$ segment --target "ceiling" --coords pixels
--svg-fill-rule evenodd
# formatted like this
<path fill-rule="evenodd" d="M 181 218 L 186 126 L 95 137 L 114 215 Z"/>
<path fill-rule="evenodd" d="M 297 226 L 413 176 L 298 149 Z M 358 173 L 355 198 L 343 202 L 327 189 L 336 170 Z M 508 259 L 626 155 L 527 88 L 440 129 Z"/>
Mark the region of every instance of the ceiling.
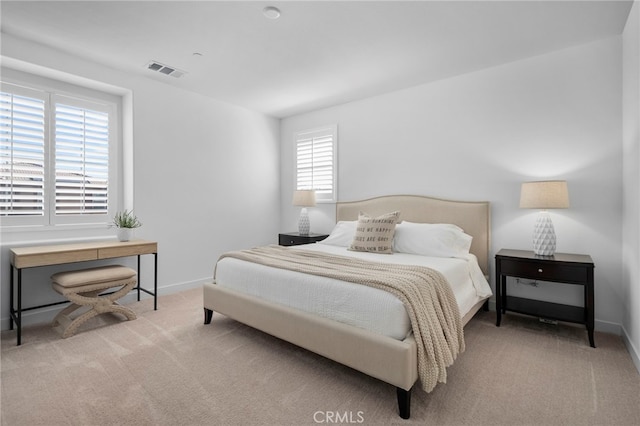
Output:
<path fill-rule="evenodd" d="M 263 1 L 84 1 L 2 1 L 0 5 L 2 32 L 39 43 L 125 71 L 277 117 L 285 117 L 425 83 L 621 34 L 633 2 L 627 1 Z M 180 79 L 148 70 L 146 65 L 153 60 L 187 72 Z M 261 11 L 269 5 L 280 8 L 281 16 L 276 20 L 267 19 Z"/>

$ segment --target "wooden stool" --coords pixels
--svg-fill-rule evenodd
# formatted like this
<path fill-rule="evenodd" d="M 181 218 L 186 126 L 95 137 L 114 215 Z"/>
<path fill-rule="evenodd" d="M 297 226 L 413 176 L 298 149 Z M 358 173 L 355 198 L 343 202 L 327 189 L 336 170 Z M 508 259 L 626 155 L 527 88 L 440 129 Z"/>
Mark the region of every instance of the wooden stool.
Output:
<path fill-rule="evenodd" d="M 53 321 L 52 326 L 66 338 L 74 335 L 78 327 L 88 320 L 100 314 L 110 312 L 121 313 L 129 320 L 136 319 L 136 314 L 130 309 L 120 305 L 115 301 L 124 296 L 135 287 L 137 280 L 137 272 L 130 268 L 118 265 L 105 266 L 81 270 L 70 271 L 57 273 L 51 276 L 53 289 L 70 300 L 71 304 L 57 314 Z M 72 319 L 69 315 L 76 310 L 83 307 L 89 307 L 87 311 Z M 118 290 L 109 294 L 100 295 L 101 292 L 114 287 L 122 287 Z"/>

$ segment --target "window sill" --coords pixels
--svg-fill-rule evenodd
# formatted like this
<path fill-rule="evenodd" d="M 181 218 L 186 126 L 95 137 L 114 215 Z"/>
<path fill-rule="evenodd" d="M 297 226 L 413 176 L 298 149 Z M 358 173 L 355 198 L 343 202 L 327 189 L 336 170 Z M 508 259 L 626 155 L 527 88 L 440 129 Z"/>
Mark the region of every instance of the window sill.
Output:
<path fill-rule="evenodd" d="M 53 226 L 4 226 L 0 228 L 0 233 L 2 246 L 12 245 L 13 246 L 18 246 L 26 244 L 51 244 L 68 242 L 87 241 L 114 239 L 116 236 L 116 230 L 104 223 L 98 224 L 61 225 Z"/>

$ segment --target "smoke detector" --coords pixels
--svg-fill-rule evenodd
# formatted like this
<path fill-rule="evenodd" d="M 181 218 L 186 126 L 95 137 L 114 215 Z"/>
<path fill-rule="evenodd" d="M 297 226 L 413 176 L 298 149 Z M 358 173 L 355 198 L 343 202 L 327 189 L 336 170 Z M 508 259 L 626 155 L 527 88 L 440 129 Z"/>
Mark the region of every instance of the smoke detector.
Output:
<path fill-rule="evenodd" d="M 174 67 L 163 64 L 157 61 L 152 61 L 147 64 L 147 69 L 177 78 L 183 77 L 182 76 L 187 73 Z"/>
<path fill-rule="evenodd" d="M 268 6 L 263 9 L 263 13 L 265 17 L 269 19 L 274 20 L 278 19 L 280 17 L 281 13 L 279 9 L 273 6 Z"/>

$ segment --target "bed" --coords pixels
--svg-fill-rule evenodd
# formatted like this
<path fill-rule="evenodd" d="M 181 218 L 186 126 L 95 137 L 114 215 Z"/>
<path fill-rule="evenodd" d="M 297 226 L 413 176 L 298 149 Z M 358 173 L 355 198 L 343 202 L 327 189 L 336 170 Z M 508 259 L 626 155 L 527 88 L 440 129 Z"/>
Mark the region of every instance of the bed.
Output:
<path fill-rule="evenodd" d="M 214 311 L 357 370 L 396 387 L 399 415 L 406 419 L 410 417 L 411 390 L 419 378 L 418 349 L 411 327 L 411 322 L 402 324 L 400 312 L 397 320 L 374 323 L 368 319 L 361 323 L 358 317 L 340 318 L 341 312 L 324 314 L 328 301 L 311 303 L 325 307 L 319 312 L 296 304 L 288 294 L 282 301 L 272 294 L 269 286 L 289 288 L 292 283 L 301 283 L 311 277 L 294 271 L 286 271 L 282 278 L 269 266 L 257 265 L 234 258 L 222 258 L 217 262 L 216 280 L 203 286 L 204 297 L 205 325 L 210 323 Z M 463 263 L 474 266 L 472 280 L 481 280 L 482 290 L 476 289 L 474 297 L 455 295 L 460 310 L 461 324 L 465 325 L 482 306 L 486 307 L 491 291 L 487 282 L 489 265 L 490 223 L 489 203 L 446 200 L 413 195 L 393 195 L 352 202 L 337 202 L 336 207 L 336 226 L 329 239 L 336 235 L 338 226 L 348 226 L 358 220 L 360 211 L 375 216 L 399 210 L 401 221 L 397 229 L 406 224 L 451 224 L 460 228 L 470 237 L 469 256 L 464 259 L 432 259 L 438 269 L 442 265 L 447 280 L 457 280 L 457 274 L 447 270 L 449 264 Z M 386 262 L 390 259 L 402 263 L 412 263 L 411 255 L 393 253 L 389 255 L 374 253 L 353 253 L 363 258 L 380 257 Z M 299 251 L 319 251 L 342 255 L 344 250 L 328 243 L 294 247 Z M 388 296 L 379 295 L 383 306 L 372 305 L 371 311 L 357 314 L 370 319 L 370 313 L 382 309 L 397 310 L 397 300 L 389 302 Z M 345 317 L 358 308 L 348 303 L 341 308 Z M 313 277 L 308 285 L 325 285 L 322 277 Z M 359 296 L 343 296 L 338 300 L 358 300 Z M 332 290 L 346 284 L 334 279 Z M 388 323 L 397 323 L 401 326 L 388 330 Z M 366 287 L 357 291 L 378 290 Z"/>

